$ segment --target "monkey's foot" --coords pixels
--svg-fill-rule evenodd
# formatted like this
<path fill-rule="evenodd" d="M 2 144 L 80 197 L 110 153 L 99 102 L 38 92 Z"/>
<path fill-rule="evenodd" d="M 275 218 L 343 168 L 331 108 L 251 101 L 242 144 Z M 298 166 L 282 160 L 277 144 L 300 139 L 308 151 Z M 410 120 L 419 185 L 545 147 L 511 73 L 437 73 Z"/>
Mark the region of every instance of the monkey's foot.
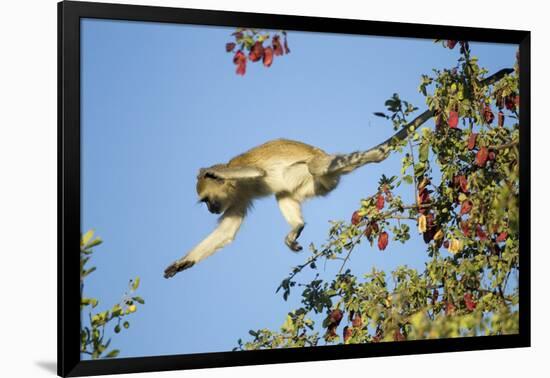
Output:
<path fill-rule="evenodd" d="M 285 239 L 285 243 L 292 251 L 297 252 L 301 251 L 303 249 L 301 245 L 296 241 L 299 237 L 304 228 L 304 224 L 301 224 L 294 229 L 287 235 Z"/>
<path fill-rule="evenodd" d="M 165 269 L 164 274 L 164 278 L 170 278 L 172 277 L 179 272 L 192 267 L 195 263 L 192 261 L 177 261 L 175 262 Z"/>

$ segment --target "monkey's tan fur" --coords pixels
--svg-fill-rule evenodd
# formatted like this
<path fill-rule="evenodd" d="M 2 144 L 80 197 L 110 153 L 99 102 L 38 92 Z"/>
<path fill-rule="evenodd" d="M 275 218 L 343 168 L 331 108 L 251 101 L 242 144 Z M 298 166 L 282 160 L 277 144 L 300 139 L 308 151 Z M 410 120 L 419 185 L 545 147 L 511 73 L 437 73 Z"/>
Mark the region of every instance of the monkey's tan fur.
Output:
<path fill-rule="evenodd" d="M 291 250 L 298 251 L 302 249 L 297 240 L 304 226 L 301 210 L 301 203 L 308 198 L 326 195 L 338 185 L 341 175 L 350 172 L 366 163 L 383 160 L 390 151 L 385 144 L 364 152 L 356 152 L 345 155 L 330 155 L 318 148 L 296 141 L 280 139 L 265 143 L 231 159 L 227 164 L 218 164 L 200 171 L 197 178 L 197 192 L 201 201 L 206 203 L 210 212 L 222 215 L 217 228 L 186 255 L 166 268 L 164 276 L 168 278 L 206 258 L 232 241 L 237 233 L 249 207 L 254 199 L 274 194 L 282 214 L 291 227 L 291 230 L 284 241 Z"/>

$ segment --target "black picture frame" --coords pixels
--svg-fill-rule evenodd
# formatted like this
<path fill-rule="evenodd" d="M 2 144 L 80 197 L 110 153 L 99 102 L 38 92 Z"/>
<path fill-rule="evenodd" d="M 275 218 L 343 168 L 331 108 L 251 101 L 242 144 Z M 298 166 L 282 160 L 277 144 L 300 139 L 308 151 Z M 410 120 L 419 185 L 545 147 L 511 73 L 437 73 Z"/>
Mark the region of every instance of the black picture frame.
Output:
<path fill-rule="evenodd" d="M 531 322 L 530 280 L 530 31 L 524 31 L 340 19 L 161 7 L 63 1 L 58 4 L 58 375 L 63 376 L 76 376 L 173 370 L 340 359 L 521 347 L 530 347 Z M 80 53 L 80 18 L 112 19 L 222 26 L 242 26 L 263 28 L 382 36 L 462 40 L 518 44 L 520 53 L 520 124 L 520 227 L 521 241 L 519 287 L 520 291 L 519 334 L 511 335 L 378 343 L 374 344 L 327 346 L 321 347 L 193 354 L 80 361 L 80 328 L 79 255 L 74 252 L 80 244 Z"/>

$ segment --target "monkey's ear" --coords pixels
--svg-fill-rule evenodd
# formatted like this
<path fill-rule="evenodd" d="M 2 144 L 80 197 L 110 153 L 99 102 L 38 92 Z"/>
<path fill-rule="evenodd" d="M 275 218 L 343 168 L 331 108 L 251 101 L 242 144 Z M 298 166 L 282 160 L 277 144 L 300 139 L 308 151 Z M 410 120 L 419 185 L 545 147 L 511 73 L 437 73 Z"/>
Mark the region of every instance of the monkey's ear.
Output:
<path fill-rule="evenodd" d="M 215 178 L 233 180 L 247 180 L 260 178 L 265 176 L 266 172 L 259 168 L 246 166 L 236 167 L 225 167 L 213 167 L 200 170 L 199 176 L 209 177 Z"/>

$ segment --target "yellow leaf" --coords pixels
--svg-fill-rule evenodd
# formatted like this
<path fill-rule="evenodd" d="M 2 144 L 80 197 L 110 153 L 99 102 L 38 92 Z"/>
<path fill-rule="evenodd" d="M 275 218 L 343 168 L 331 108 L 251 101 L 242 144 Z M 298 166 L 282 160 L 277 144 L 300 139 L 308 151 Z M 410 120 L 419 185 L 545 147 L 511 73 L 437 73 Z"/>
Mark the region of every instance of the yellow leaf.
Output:
<path fill-rule="evenodd" d="M 94 230 L 93 229 L 89 229 L 81 238 L 81 246 L 83 246 L 87 245 L 92 238 L 94 234 Z"/>
<path fill-rule="evenodd" d="M 422 233 L 426 232 L 427 227 L 426 220 L 426 216 L 423 214 L 419 216 L 418 221 L 418 229 L 420 233 Z"/>
<path fill-rule="evenodd" d="M 455 254 L 461 250 L 462 248 L 462 243 L 460 240 L 452 238 L 450 242 L 449 249 L 448 249 L 450 253 Z"/>
<path fill-rule="evenodd" d="M 291 316 L 289 315 L 288 314 L 285 322 L 282 326 L 281 328 L 283 332 L 291 332 L 293 329 L 293 321 Z"/>

